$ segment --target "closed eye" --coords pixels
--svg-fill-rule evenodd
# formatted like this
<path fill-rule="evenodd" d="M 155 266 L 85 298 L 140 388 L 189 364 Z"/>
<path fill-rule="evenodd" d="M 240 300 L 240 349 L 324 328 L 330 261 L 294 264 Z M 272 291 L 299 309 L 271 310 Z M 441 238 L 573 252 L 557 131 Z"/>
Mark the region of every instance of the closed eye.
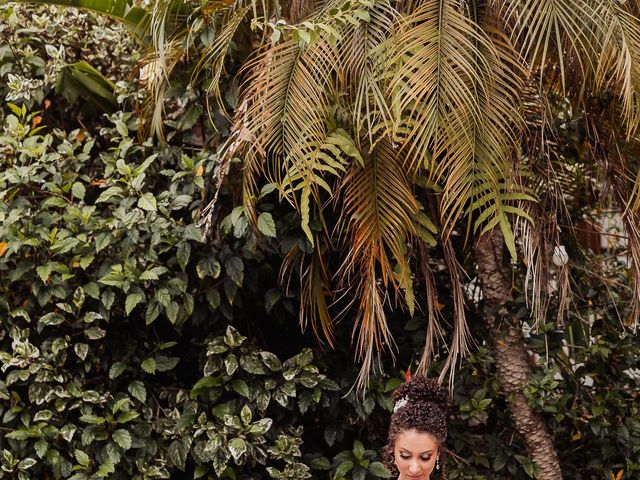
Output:
<path fill-rule="evenodd" d="M 421 461 L 429 462 L 432 458 L 432 456 L 423 456 L 419 457 Z M 411 458 L 411 455 L 401 454 L 400 453 L 400 458 L 407 460 Z"/>

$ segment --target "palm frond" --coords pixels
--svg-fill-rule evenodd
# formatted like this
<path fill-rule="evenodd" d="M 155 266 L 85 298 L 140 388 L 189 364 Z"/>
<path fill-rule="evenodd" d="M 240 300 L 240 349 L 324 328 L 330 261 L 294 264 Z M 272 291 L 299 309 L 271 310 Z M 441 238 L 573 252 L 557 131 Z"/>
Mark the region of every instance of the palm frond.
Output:
<path fill-rule="evenodd" d="M 292 275 L 297 272 L 300 282 L 300 306 L 299 317 L 300 327 L 304 332 L 310 324 L 316 338 L 324 338 L 331 348 L 334 344 L 334 330 L 333 319 L 330 313 L 327 301 L 333 295 L 327 266 L 323 257 L 323 246 L 321 240 L 316 240 L 314 250 L 309 254 L 303 253 L 296 245 L 285 255 L 280 272 L 280 282 L 287 285 L 287 291 Z"/>
<path fill-rule="evenodd" d="M 640 25 L 637 18 L 629 9 L 630 7 L 611 0 L 603 0 L 598 7 L 598 12 L 603 19 L 604 27 L 599 33 L 601 38 L 598 42 L 602 45 L 595 77 L 595 89 L 611 86 L 618 93 L 621 102 L 622 116 L 627 126 L 627 141 L 636 132 L 640 121 Z"/>
<path fill-rule="evenodd" d="M 468 352 L 472 337 L 471 337 L 468 324 L 466 320 L 465 307 L 465 295 L 463 289 L 463 271 L 457 260 L 455 251 L 450 238 L 442 240 L 444 255 L 445 260 L 451 281 L 454 312 L 453 325 L 453 332 L 447 359 L 440 373 L 439 380 L 442 381 L 448 374 L 451 390 L 453 387 L 456 363 Z"/>
<path fill-rule="evenodd" d="M 441 207 L 443 234 L 446 239 L 460 218 L 481 212 L 475 222 L 476 229 L 484 233 L 499 224 L 512 256 L 516 256 L 515 241 L 509 217 L 513 215 L 526 217 L 526 212 L 514 205 L 519 201 L 534 200 L 518 183 L 523 172 L 516 170 L 512 156 L 518 145 L 523 124 L 519 96 L 524 75 L 517 55 L 507 39 L 491 22 L 482 28 L 460 11 L 456 1 L 425 1 L 412 13 L 403 19 L 394 41 L 395 54 L 390 85 L 396 112 L 400 119 L 393 134 L 396 138 L 408 132 L 403 140 L 409 157 L 409 169 L 425 168 L 432 179 L 444 185 Z"/>
<path fill-rule="evenodd" d="M 143 121 L 141 132 L 143 136 L 156 135 L 160 141 L 164 141 L 163 127 L 165 94 L 169 84 L 169 75 L 184 58 L 185 52 L 177 40 L 166 43 L 163 47 L 163 60 L 152 51 L 143 61 L 143 65 L 141 69 L 141 83 L 145 89 L 145 97 L 141 104 Z"/>
<path fill-rule="evenodd" d="M 344 72 L 342 79 L 341 91 L 347 92 L 352 100 L 352 120 L 358 136 L 366 137 L 369 145 L 374 145 L 376 139 L 391 119 L 391 112 L 383 87 L 385 82 L 383 64 L 388 51 L 384 48 L 392 31 L 394 21 L 398 14 L 388 0 L 374 1 L 369 8 L 360 7 L 368 16 L 368 21 L 346 24 L 339 32 L 341 40 L 339 53 Z"/>
<path fill-rule="evenodd" d="M 524 57 L 528 59 L 532 71 L 536 70 L 540 80 L 551 77 L 545 70 L 557 68 L 560 74 L 563 92 L 570 90 L 577 92 L 576 98 L 580 100 L 586 87 L 593 86 L 596 90 L 604 87 L 613 89 L 621 98 L 622 116 L 627 126 L 627 138 L 632 137 L 640 122 L 640 26 L 637 21 L 637 5 L 632 2 L 619 2 L 614 0 L 502 0 L 504 19 L 513 26 L 513 36 Z M 571 69 L 575 74 L 568 79 Z"/>
<path fill-rule="evenodd" d="M 608 158 L 609 173 L 608 178 L 613 188 L 613 196 L 620 207 L 622 220 L 627 238 L 628 249 L 633 280 L 633 293 L 631 314 L 626 325 L 637 329 L 639 324 L 640 310 L 640 204 L 637 200 L 633 201 L 640 184 L 640 175 L 632 171 L 626 158 L 618 148 L 615 137 L 610 139 L 611 146 Z"/>
<path fill-rule="evenodd" d="M 224 109 L 220 89 L 220 79 L 223 72 L 224 64 L 226 58 L 231 44 L 241 24 L 245 19 L 252 6 L 253 5 L 249 4 L 236 9 L 230 8 L 227 14 L 222 15 L 221 26 L 218 31 L 214 42 L 203 51 L 192 73 L 192 81 L 201 74 L 204 69 L 210 70 L 211 76 L 207 90 L 209 92 L 213 92 L 222 112 Z"/>
<path fill-rule="evenodd" d="M 338 177 L 352 158 L 358 161 L 359 154 L 349 134 L 334 123 L 331 108 L 337 97 L 333 80 L 337 69 L 335 47 L 326 39 L 320 37 L 311 45 L 303 47 L 292 40 L 287 40 L 278 45 L 266 48 L 251 64 L 252 73 L 246 82 L 251 88 L 251 100 L 242 126 L 247 132 L 252 144 L 248 159 L 249 163 L 267 175 L 270 180 L 278 186 L 280 194 L 297 208 L 302 215 L 303 229 L 311 242 L 313 238 L 308 228 L 310 199 L 319 201 L 321 189 L 331 196 L 332 190 L 328 177 Z"/>
<path fill-rule="evenodd" d="M 444 330 L 441 323 L 441 316 L 439 311 L 438 298 L 434 276 L 429 264 L 429 257 L 427 248 L 422 243 L 419 247 L 420 266 L 425 286 L 425 293 L 427 321 L 427 328 L 425 338 L 425 345 L 416 371 L 418 374 L 427 375 L 435 353 L 439 344 L 444 342 Z"/>
<path fill-rule="evenodd" d="M 598 26 L 600 19 L 591 2 L 583 0 L 501 0 L 502 12 L 507 23 L 513 26 L 513 39 L 519 47 L 523 57 L 527 59 L 532 70 L 539 68 L 541 80 L 548 73 L 544 70 L 558 68 L 563 91 L 568 87 L 568 70 L 575 70 L 583 84 L 587 71 L 594 71 L 593 61 L 599 48 L 593 41 L 594 27 Z"/>
<path fill-rule="evenodd" d="M 352 335 L 357 336 L 356 355 L 362 366 L 358 380 L 360 387 L 368 375 L 375 352 L 392 348 L 393 342 L 387 325 L 384 307 L 390 302 L 388 291 L 395 291 L 397 297 L 403 294 L 410 311 L 413 311 L 413 290 L 410 267 L 406 249 L 407 241 L 415 234 L 414 217 L 421 211 L 414 197 L 400 158 L 388 139 L 382 139 L 368 154 L 363 151 L 364 167 L 353 163 L 342 182 L 340 188 L 342 211 L 339 237 L 344 239 L 346 255 L 338 273 L 340 285 L 345 288 L 349 287 L 358 303 L 358 314 Z"/>
<path fill-rule="evenodd" d="M 191 12 L 190 8 L 185 4 L 177 0 L 160 0 L 153 3 L 149 25 L 149 29 L 152 41 L 155 59 L 158 67 L 163 75 L 168 79 L 170 74 L 169 68 L 171 56 L 167 56 L 167 52 L 173 52 L 182 34 L 187 28 L 183 22 Z"/>
<path fill-rule="evenodd" d="M 473 143 L 470 127 L 481 114 L 481 106 L 479 102 L 479 91 L 486 91 L 489 84 L 488 67 L 478 47 L 479 43 L 488 43 L 487 39 L 472 21 L 460 12 L 455 2 L 448 0 L 432 0 L 423 2 L 414 12 L 398 20 L 390 48 L 393 53 L 388 66 L 389 90 L 394 111 L 393 137 L 407 145 L 407 166 L 415 171 L 420 168 L 425 168 L 433 178 L 444 172 L 438 171 L 436 162 L 445 156 L 465 156 Z"/>

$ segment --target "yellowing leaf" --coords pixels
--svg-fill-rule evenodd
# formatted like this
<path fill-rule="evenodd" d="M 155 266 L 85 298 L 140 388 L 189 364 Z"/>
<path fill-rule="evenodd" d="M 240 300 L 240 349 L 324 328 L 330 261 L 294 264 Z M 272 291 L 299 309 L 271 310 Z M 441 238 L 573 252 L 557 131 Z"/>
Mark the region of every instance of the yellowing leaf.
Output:
<path fill-rule="evenodd" d="M 0 257 L 4 255 L 4 254 L 8 248 L 8 242 L 0 242 Z"/>
<path fill-rule="evenodd" d="M 309 227 L 310 217 L 310 208 L 309 204 L 310 196 L 310 190 L 308 187 L 304 187 L 302 191 L 301 198 L 301 205 L 300 210 L 302 218 L 301 226 L 303 230 L 311 244 L 314 245 L 314 238 L 312 233 Z"/>
<path fill-rule="evenodd" d="M 201 165 L 197 167 L 196 172 L 196 176 L 202 176 L 204 172 L 204 167 Z"/>

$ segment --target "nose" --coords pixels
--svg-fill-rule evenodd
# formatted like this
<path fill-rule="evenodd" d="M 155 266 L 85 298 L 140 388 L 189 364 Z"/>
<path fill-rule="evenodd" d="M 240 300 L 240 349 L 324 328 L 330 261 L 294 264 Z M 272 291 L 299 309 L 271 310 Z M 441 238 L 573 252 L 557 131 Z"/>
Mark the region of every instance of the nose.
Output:
<path fill-rule="evenodd" d="M 410 474 L 415 475 L 416 475 L 420 473 L 420 467 L 417 461 L 412 461 L 409 466 L 409 470 Z"/>

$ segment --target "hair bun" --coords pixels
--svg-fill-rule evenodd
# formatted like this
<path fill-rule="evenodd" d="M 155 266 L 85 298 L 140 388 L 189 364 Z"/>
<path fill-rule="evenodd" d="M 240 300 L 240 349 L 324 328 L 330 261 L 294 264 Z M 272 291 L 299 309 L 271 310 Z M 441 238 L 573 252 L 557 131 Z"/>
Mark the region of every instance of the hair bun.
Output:
<path fill-rule="evenodd" d="M 410 382 L 406 382 L 400 385 L 394 392 L 393 396 L 395 403 L 404 398 L 409 402 L 414 403 L 430 403 L 435 404 L 446 411 L 449 404 L 449 395 L 446 389 L 434 378 L 427 378 L 423 376 L 414 376 Z"/>

